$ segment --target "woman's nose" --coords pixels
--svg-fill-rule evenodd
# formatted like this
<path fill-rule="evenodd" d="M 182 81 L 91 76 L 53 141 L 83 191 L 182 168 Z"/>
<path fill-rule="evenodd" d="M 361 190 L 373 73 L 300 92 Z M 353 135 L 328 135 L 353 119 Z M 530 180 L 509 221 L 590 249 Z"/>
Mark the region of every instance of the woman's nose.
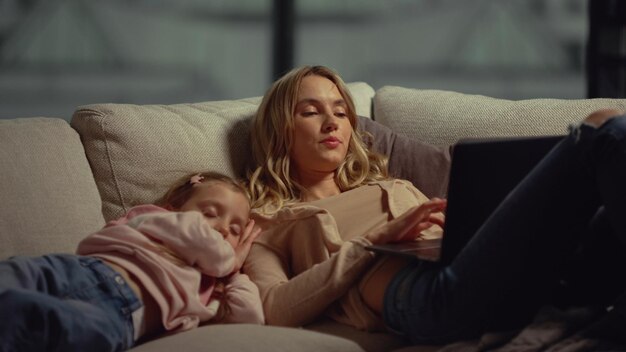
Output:
<path fill-rule="evenodd" d="M 322 128 L 324 132 L 330 132 L 334 131 L 338 129 L 338 125 L 335 119 L 336 119 L 333 115 L 329 115 L 324 122 L 324 124 Z"/>

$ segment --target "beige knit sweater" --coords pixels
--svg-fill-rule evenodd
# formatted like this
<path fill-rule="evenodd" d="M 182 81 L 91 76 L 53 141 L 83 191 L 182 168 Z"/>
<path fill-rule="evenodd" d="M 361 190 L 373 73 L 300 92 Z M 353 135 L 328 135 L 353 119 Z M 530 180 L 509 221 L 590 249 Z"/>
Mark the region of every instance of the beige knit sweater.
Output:
<path fill-rule="evenodd" d="M 275 214 L 265 215 L 256 212 L 253 217 L 264 231 L 253 245 L 243 269 L 259 288 L 266 317 L 266 324 L 288 326 L 303 326 L 325 315 L 341 322 L 365 330 L 383 330 L 384 326 L 381 319 L 365 305 L 358 291 L 358 283 L 376 261 L 375 255 L 364 248 L 370 242 L 361 237 L 367 230 L 381 225 L 399 216 L 411 207 L 425 202 L 428 198 L 415 188 L 410 182 L 401 180 L 391 180 L 372 183 L 326 199 L 285 207 Z"/>

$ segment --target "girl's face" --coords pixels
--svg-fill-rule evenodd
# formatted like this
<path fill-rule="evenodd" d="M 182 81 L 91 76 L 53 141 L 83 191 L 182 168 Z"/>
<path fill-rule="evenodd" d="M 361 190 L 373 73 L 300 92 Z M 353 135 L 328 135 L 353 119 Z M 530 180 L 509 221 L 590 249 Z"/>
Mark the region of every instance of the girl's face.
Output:
<path fill-rule="evenodd" d="M 231 244 L 233 248 L 237 247 L 242 236 L 245 227 L 249 220 L 249 215 L 250 209 L 248 200 L 245 196 L 228 185 L 217 181 L 202 183 L 194 186 L 194 191 L 191 197 L 182 206 L 179 211 L 198 211 L 203 214 L 208 224 L 214 229 L 222 234 L 225 240 Z"/>
<path fill-rule="evenodd" d="M 347 106 L 345 101 L 334 83 L 325 77 L 313 75 L 304 78 L 301 83 L 293 118 L 294 127 L 292 147 L 290 151 L 290 157 L 299 175 L 310 173 L 333 173 L 344 160 L 348 150 L 352 129 L 347 113 Z"/>

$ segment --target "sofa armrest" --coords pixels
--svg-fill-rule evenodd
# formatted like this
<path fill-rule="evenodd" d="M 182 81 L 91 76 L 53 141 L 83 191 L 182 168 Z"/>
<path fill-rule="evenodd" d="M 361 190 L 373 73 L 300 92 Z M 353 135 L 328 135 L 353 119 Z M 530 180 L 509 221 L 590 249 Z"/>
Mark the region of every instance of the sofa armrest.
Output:
<path fill-rule="evenodd" d="M 0 193 L 2 197 L 0 204 L 0 259 L 15 255 L 40 255 L 55 252 L 73 253 L 79 241 L 88 234 L 102 227 L 105 223 L 101 213 L 101 201 L 78 134 L 72 130 L 66 121 L 58 118 L 21 118 L 8 120 L 0 120 L 0 165 L 2 165 L 2 176 L 0 180 Z"/>

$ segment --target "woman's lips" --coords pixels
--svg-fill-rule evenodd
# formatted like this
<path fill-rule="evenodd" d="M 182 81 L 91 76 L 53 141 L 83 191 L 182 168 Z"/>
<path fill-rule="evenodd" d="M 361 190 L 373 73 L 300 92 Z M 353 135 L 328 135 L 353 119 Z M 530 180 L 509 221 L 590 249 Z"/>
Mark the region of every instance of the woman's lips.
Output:
<path fill-rule="evenodd" d="M 341 144 L 341 141 L 337 138 L 333 137 L 329 137 L 321 141 L 320 143 L 324 144 L 327 148 L 332 149 L 333 149 L 337 147 Z"/>

